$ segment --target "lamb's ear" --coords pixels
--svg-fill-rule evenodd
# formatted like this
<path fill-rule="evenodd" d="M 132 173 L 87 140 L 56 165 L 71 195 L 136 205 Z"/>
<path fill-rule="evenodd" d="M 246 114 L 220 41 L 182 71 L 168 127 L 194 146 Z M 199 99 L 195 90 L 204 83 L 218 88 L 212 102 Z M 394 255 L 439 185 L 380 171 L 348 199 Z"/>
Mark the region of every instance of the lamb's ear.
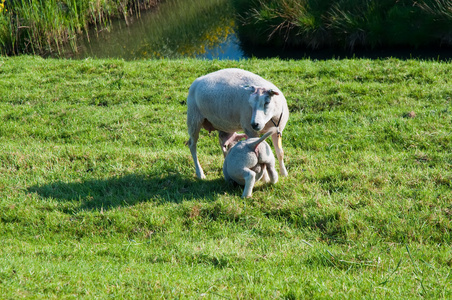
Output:
<path fill-rule="evenodd" d="M 245 88 L 244 89 L 252 93 L 254 93 L 256 89 L 254 86 L 245 85 L 241 87 Z"/>
<path fill-rule="evenodd" d="M 279 92 L 275 91 L 272 89 L 271 89 L 267 91 L 267 93 L 270 97 L 275 95 L 279 95 Z"/>

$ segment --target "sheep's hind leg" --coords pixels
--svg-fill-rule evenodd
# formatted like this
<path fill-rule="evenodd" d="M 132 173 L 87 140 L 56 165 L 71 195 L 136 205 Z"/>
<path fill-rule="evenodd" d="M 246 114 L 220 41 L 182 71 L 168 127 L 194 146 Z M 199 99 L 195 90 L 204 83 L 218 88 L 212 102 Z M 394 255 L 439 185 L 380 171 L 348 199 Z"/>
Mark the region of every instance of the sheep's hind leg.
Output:
<path fill-rule="evenodd" d="M 226 157 L 228 150 L 234 146 L 237 142 L 244 138 L 246 139 L 248 135 L 244 134 L 237 134 L 236 132 L 230 133 L 222 131 L 219 131 L 219 141 L 224 157 Z"/>
<path fill-rule="evenodd" d="M 196 171 L 196 174 L 199 179 L 204 179 L 206 178 L 204 174 L 203 170 L 199 162 L 197 155 L 197 142 L 199 138 L 199 133 L 201 129 L 204 120 L 199 116 L 198 118 L 195 117 L 187 118 L 188 132 L 190 137 L 188 143 L 187 143 L 189 147 L 194 163 Z"/>

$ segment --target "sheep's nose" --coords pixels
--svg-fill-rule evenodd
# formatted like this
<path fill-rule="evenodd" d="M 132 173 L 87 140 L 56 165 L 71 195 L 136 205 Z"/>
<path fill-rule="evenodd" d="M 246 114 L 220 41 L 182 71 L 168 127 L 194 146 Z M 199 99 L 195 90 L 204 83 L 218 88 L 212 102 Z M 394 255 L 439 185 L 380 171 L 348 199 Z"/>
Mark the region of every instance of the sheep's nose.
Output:
<path fill-rule="evenodd" d="M 251 123 L 251 125 L 254 130 L 258 130 L 259 128 L 259 124 L 257 123 Z"/>

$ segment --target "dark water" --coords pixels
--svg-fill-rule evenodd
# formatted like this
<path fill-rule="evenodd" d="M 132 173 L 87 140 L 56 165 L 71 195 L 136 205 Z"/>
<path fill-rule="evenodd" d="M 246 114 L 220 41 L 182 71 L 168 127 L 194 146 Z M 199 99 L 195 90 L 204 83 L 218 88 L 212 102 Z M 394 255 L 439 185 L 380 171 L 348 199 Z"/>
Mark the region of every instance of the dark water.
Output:
<path fill-rule="evenodd" d="M 376 59 L 396 58 L 402 60 L 413 59 L 442 61 L 452 61 L 452 47 L 447 47 L 435 46 L 414 48 L 410 47 L 378 48 L 335 49 L 300 49 L 280 48 L 276 49 L 271 47 L 264 47 L 266 48 L 242 45 L 242 50 L 245 57 L 268 58 L 277 57 L 283 59 L 313 59 L 317 60 L 340 59 L 351 59 L 355 58 Z"/>
<path fill-rule="evenodd" d="M 90 31 L 89 38 L 85 35 L 77 41 L 77 52 L 67 51 L 69 57 L 80 59 L 88 57 L 103 58 L 121 58 L 127 60 L 150 58 L 171 58 L 190 57 L 208 59 L 229 59 L 238 60 L 246 57 L 240 46 L 236 33 L 236 28 L 233 11 L 228 0 L 168 0 L 160 4 L 156 10 L 143 12 L 138 16 L 131 18 L 127 21 L 121 20 L 112 22 L 110 31 L 104 30 L 100 32 Z"/>

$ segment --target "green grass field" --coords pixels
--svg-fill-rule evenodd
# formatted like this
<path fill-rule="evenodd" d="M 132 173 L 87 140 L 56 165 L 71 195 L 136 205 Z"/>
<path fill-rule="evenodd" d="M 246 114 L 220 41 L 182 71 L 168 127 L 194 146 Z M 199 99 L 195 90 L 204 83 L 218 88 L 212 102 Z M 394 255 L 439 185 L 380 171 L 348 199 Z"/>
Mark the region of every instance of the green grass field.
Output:
<path fill-rule="evenodd" d="M 126 62 L 118 60 L 52 60 L 23 56 L 0 58 L 0 292 L 2 299 L 103 299 L 108 298 L 147 299 L 164 298 L 223 299 L 414 299 L 423 298 L 450 299 L 452 295 L 452 222 L 452 108 L 451 63 L 440 62 L 387 60 L 342 60 L 310 61 L 251 60 L 241 61 L 163 60 Z M 215 135 L 203 131 L 199 144 L 200 160 L 207 177 L 204 181 L 197 180 L 189 151 L 184 144 L 187 140 L 185 99 L 191 82 L 200 75 L 225 67 L 239 67 L 255 72 L 273 82 L 285 93 L 292 114 L 282 138 L 289 175 L 272 186 L 256 184 L 252 199 L 241 199 L 242 188 L 227 186 L 222 175 L 223 158 Z"/>

